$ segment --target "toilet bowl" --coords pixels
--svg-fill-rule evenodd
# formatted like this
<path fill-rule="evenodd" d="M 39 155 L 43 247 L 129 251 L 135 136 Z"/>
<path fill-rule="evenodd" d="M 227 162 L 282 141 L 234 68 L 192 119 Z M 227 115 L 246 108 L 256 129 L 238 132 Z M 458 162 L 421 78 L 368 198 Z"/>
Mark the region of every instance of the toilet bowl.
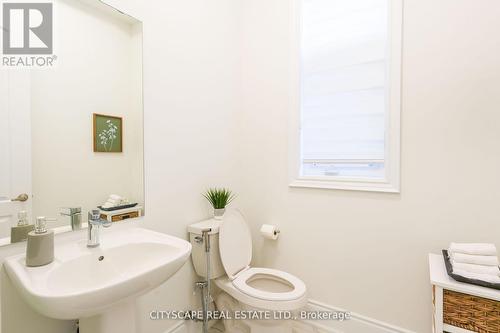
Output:
<path fill-rule="evenodd" d="M 212 271 L 210 278 L 215 280 L 215 284 L 223 291 L 216 299 L 216 303 L 219 310 L 231 313 L 240 312 L 262 311 L 258 318 L 229 318 L 224 321 L 226 332 L 281 332 L 285 333 L 292 331 L 290 323 L 282 317 L 282 312 L 292 313 L 306 305 L 307 299 L 307 290 L 303 281 L 289 273 L 270 268 L 250 267 L 252 256 L 252 241 L 250 231 L 242 215 L 237 211 L 228 211 L 222 220 L 210 220 L 194 224 L 188 227 L 193 246 L 192 256 L 195 269 L 200 276 L 204 276 L 206 271 L 204 253 L 197 253 L 204 250 L 203 244 L 194 241 L 201 231 L 208 228 L 212 230 L 210 234 L 212 244 L 217 244 L 212 247 L 210 262 L 213 266 Z"/>
<path fill-rule="evenodd" d="M 258 309 L 274 310 L 279 311 L 293 311 L 305 306 L 307 301 L 305 284 L 293 275 L 278 270 L 263 268 L 249 268 L 235 279 L 231 281 L 228 277 L 219 278 L 215 280 L 216 285 L 221 289 L 239 301 L 245 304 Z"/>

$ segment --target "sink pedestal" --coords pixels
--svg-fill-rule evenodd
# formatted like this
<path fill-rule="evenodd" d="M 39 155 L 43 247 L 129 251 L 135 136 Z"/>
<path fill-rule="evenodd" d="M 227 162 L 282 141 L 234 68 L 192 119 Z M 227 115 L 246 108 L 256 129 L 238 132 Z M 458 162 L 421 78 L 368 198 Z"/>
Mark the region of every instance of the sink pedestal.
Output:
<path fill-rule="evenodd" d="M 126 301 L 128 302 L 121 303 L 113 307 L 102 314 L 86 318 L 81 318 L 79 321 L 79 333 L 136 333 L 135 310 L 135 301 Z"/>

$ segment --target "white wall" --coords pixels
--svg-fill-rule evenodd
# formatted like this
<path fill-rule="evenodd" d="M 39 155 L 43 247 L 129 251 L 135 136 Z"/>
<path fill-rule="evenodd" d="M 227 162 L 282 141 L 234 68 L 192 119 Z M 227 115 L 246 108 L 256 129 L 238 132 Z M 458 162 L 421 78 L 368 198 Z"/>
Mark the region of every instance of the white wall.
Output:
<path fill-rule="evenodd" d="M 253 0 L 244 1 L 243 16 L 243 112 L 239 127 L 243 139 L 240 146 L 240 171 L 253 167 L 241 178 L 240 201 L 254 233 L 254 262 L 258 265 L 275 267 L 295 274 L 304 280 L 313 299 L 421 333 L 430 331 L 431 305 L 426 253 L 439 251 L 453 241 L 478 241 L 493 242 L 500 246 L 500 224 L 498 220 L 498 203 L 500 199 L 500 156 L 497 151 L 500 140 L 500 67 L 498 59 L 500 52 L 500 5 L 497 1 L 449 0 L 405 0 L 404 17 L 402 141 L 402 190 L 400 195 L 375 193 L 288 188 L 287 157 L 289 105 L 290 52 L 289 43 L 289 0 Z M 257 232 L 261 223 L 278 223 L 282 232 L 277 243 L 264 242 Z"/>
<path fill-rule="evenodd" d="M 56 0 L 54 4 L 55 27 L 54 31 L 56 62 L 55 68 L 35 70 L 31 73 L 32 153 L 33 163 L 33 215 L 57 217 L 61 207 L 82 207 L 84 212 L 104 203 L 110 194 L 119 194 L 141 204 L 144 202 L 143 177 L 143 119 L 142 96 L 142 62 L 140 58 L 142 51 L 140 24 L 138 28 L 130 21 L 96 7 L 73 0 Z M 93 153 L 93 113 L 123 117 L 123 153 Z"/>
<path fill-rule="evenodd" d="M 115 0 L 108 2 L 143 21 L 144 42 L 144 77 L 145 191 L 146 213 L 145 218 L 133 223 L 185 238 L 187 224 L 208 218 L 208 207 L 201 194 L 207 187 L 215 185 L 236 187 L 230 176 L 236 174 L 234 159 L 237 146 L 235 122 L 239 106 L 239 50 L 233 46 L 239 43 L 238 24 L 238 2 L 231 0 L 135 1 Z M 175 323 L 149 320 L 149 311 L 156 309 L 182 310 L 192 306 L 198 299 L 199 295 L 193 296 L 192 282 L 196 279 L 189 261 L 172 279 L 140 300 L 137 316 L 141 332 L 162 333 Z M 23 244 L 0 249 L 0 262 L 4 257 L 24 251 Z M 38 332 L 50 327 L 41 323 Z M 87 237 L 83 231 L 80 237 Z"/>
<path fill-rule="evenodd" d="M 144 32 L 145 94 L 145 122 L 146 192 L 147 214 L 145 224 L 153 229 L 186 238 L 186 225 L 208 217 L 208 208 L 201 194 L 208 186 L 234 186 L 234 152 L 237 147 L 235 123 L 239 108 L 239 50 L 233 46 L 239 42 L 237 9 L 239 2 L 232 0 L 220 0 L 210 1 L 200 0 L 174 1 L 170 0 L 143 5 Z M 142 316 L 141 332 L 165 332 L 165 322 L 153 322 L 145 319 L 148 312 L 154 309 L 187 309 L 200 295 L 193 296 L 193 283 L 195 279 L 191 263 L 189 261 L 182 271 L 162 286 L 141 300 Z"/>

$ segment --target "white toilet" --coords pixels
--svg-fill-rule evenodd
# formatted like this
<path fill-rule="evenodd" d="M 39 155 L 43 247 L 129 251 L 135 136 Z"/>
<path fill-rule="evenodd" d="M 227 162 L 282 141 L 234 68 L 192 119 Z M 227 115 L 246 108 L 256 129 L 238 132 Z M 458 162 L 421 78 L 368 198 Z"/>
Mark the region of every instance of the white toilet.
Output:
<path fill-rule="evenodd" d="M 236 320 L 235 318 L 224 320 L 225 329 L 227 333 L 251 333 L 280 332 L 287 333 L 292 332 L 291 321 L 280 319 L 305 306 L 307 300 L 305 284 L 298 278 L 286 272 L 267 268 L 250 267 L 252 255 L 252 240 L 250 231 L 242 215 L 237 211 L 228 211 L 224 216 L 223 220 L 209 220 L 197 223 L 189 226 L 190 239 L 193 246 L 192 253 L 193 264 L 198 275 L 205 277 L 206 273 L 206 266 L 205 245 L 199 240 L 203 230 L 210 228 L 211 232 L 209 234 L 211 246 L 210 259 L 211 271 L 210 278 L 215 280 L 215 284 L 223 291 L 216 297 L 216 305 L 219 310 L 231 313 L 238 312 L 244 316 L 249 315 L 247 319 Z M 253 310 L 261 311 L 258 318 L 250 318 Z"/>

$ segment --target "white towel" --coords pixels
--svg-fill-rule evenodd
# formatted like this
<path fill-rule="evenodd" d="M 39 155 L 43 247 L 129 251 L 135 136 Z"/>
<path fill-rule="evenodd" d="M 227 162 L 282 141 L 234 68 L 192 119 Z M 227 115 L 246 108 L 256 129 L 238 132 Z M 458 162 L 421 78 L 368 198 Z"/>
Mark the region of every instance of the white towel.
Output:
<path fill-rule="evenodd" d="M 114 205 L 108 202 L 105 203 L 101 206 L 104 208 L 110 208 L 114 207 Z"/>
<path fill-rule="evenodd" d="M 122 198 L 120 195 L 112 194 L 108 197 L 111 199 L 116 200 L 121 200 Z"/>
<path fill-rule="evenodd" d="M 453 266 L 453 270 L 467 271 L 467 272 L 479 274 L 485 274 L 497 276 L 500 276 L 500 270 L 498 267 L 492 266 L 488 266 L 471 264 L 459 263 L 455 263 Z"/>
<path fill-rule="evenodd" d="M 454 269 L 452 273 L 462 276 L 466 278 L 484 281 L 484 282 L 495 283 L 500 284 L 500 277 L 498 276 L 491 275 L 485 274 L 481 274 L 473 273 L 465 271 L 457 270 Z"/>
<path fill-rule="evenodd" d="M 472 255 L 460 253 L 451 253 L 450 258 L 453 265 L 457 263 L 463 263 L 480 265 L 493 266 L 499 266 L 498 256 L 488 256 Z"/>
<path fill-rule="evenodd" d="M 454 253 L 460 253 L 474 255 L 478 255 L 497 256 L 497 250 L 494 244 L 478 243 L 451 243 L 449 247 L 448 251 Z"/>

